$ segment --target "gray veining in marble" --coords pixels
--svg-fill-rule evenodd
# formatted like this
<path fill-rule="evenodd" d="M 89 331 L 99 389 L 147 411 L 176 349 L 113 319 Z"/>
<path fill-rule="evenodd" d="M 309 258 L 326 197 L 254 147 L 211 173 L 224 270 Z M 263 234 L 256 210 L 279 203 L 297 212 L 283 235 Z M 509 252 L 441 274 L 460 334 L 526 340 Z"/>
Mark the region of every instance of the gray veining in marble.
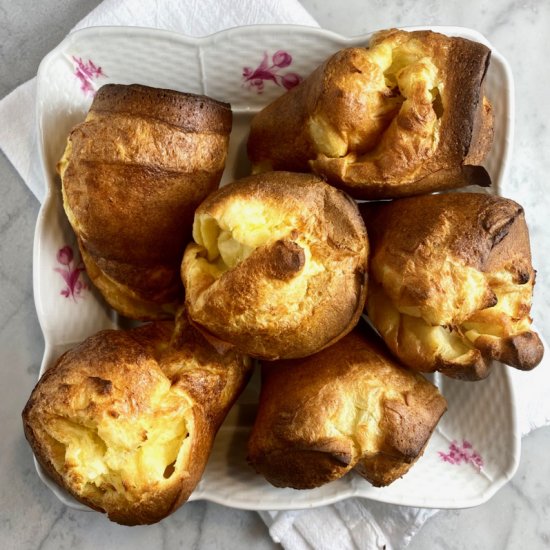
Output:
<path fill-rule="evenodd" d="M 32 241 L 38 204 L 4 156 L 0 152 L 0 366 L 2 373 L 0 392 L 0 549 L 127 548 L 274 548 L 263 523 L 255 513 L 239 511 L 204 502 L 190 503 L 156 526 L 128 528 L 112 524 L 101 515 L 66 509 L 38 479 L 21 427 L 20 413 L 36 380 L 43 344 L 32 297 Z M 550 103 L 546 97 L 550 85 L 549 56 L 550 2 L 469 0 L 444 2 L 404 0 L 359 0 L 341 1 L 303 0 L 303 4 L 324 28 L 352 36 L 380 28 L 420 24 L 442 24 L 471 26 L 484 33 L 511 63 L 516 80 L 516 137 L 508 195 L 525 205 L 533 243 L 534 262 L 539 272 L 533 318 L 550 339 L 550 261 L 548 257 L 550 199 L 544 188 L 550 169 Z M 540 549 L 550 547 L 550 428 L 542 429 L 524 439 L 520 468 L 514 480 L 487 503 L 474 509 L 442 512 L 429 521 L 412 542 L 411 550 L 431 548 L 452 549 Z M 96 0 L 45 0 L 41 2 L 0 0 L 0 98 L 35 74 L 40 59 L 59 42 L 76 21 L 100 2 Z"/>

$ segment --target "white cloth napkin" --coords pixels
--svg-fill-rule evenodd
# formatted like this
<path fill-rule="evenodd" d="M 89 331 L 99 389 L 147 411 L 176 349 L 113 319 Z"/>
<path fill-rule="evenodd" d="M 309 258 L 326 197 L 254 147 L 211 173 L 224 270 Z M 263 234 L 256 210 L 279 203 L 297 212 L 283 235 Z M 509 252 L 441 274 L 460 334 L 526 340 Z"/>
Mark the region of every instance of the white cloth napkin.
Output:
<path fill-rule="evenodd" d="M 268 527 L 271 537 L 288 550 L 332 549 L 339 548 L 344 550 L 359 548 L 367 550 L 383 548 L 387 550 L 404 548 L 429 517 L 438 510 L 394 506 L 361 499 L 349 499 L 336 504 L 311 510 L 278 512 L 259 512 Z M 193 36 L 208 35 L 223 29 L 242 25 L 267 23 L 296 24 L 318 26 L 297 0 L 188 0 L 184 2 L 173 0 L 157 0 L 149 2 L 138 0 L 106 0 L 76 25 L 74 29 L 102 25 L 128 25 L 169 29 Z M 0 101 L 0 146 L 38 200 L 42 201 L 46 190 L 38 159 L 34 115 L 35 83 L 34 79 L 19 87 Z M 540 426 L 550 424 L 550 401 L 547 396 L 550 385 L 550 360 L 546 359 L 546 364 L 527 374 L 514 371 L 512 375 L 517 394 L 522 434 Z"/>

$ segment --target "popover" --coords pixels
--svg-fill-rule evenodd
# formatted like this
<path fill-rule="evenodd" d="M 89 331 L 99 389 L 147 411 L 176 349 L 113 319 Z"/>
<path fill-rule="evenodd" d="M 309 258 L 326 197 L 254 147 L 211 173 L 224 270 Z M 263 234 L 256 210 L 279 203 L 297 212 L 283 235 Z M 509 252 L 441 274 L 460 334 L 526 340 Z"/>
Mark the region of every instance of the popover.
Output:
<path fill-rule="evenodd" d="M 215 345 L 234 347 L 246 354 L 265 359 L 291 358 L 309 355 L 331 344 L 351 330 L 358 320 L 366 297 L 368 246 L 366 230 L 355 202 L 342 192 L 330 186 L 314 175 L 272 172 L 241 179 L 212 193 L 197 209 L 193 229 L 194 242 L 187 246 L 182 263 L 182 277 L 186 292 L 185 302 L 190 319 Z"/>
<path fill-rule="evenodd" d="M 392 29 L 373 34 L 368 47 L 347 48 L 334 54 L 301 83 L 268 105 L 253 118 L 248 143 L 248 152 L 255 172 L 271 170 L 313 171 L 358 199 L 376 199 L 400 197 L 473 184 L 490 185 L 489 174 L 480 165 L 491 147 L 493 134 L 492 105 L 484 95 L 483 84 L 490 58 L 490 50 L 480 43 L 427 31 L 408 32 Z"/>
<path fill-rule="evenodd" d="M 39 380 L 23 412 L 25 434 L 39 462 L 51 477 L 77 499 L 95 510 L 107 513 L 111 520 L 126 525 L 155 523 L 171 513 L 187 500 L 202 475 L 218 428 L 245 384 L 250 370 L 250 360 L 234 352 L 219 354 L 182 317 L 175 332 L 173 321 L 160 321 L 127 331 L 103 330 L 64 354 Z"/>
<path fill-rule="evenodd" d="M 125 316 L 138 319 L 152 319 L 173 316 L 177 306 L 183 299 L 179 268 L 184 249 L 190 239 L 194 210 L 209 193 L 218 187 L 225 163 L 232 120 L 231 106 L 206 97 L 137 85 L 108 84 L 98 90 L 84 122 L 74 127 L 70 134 L 65 152 L 57 167 L 61 177 L 64 209 L 75 233 L 89 277 L 111 306 Z"/>
<path fill-rule="evenodd" d="M 522 207 L 511 200 L 486 194 L 466 193 L 450 193 L 415 197 L 363 207 L 372 249 L 367 310 L 370 319 L 394 354 L 408 367 L 423 372 L 440 371 L 452 377 L 475 380 L 487 377 L 494 359 L 525 371 L 534 368 L 542 359 L 543 347 L 538 335 L 531 330 L 530 310 L 536 273 L 532 267 L 528 232 Z"/>
<path fill-rule="evenodd" d="M 386 486 L 405 474 L 422 453 L 435 427 L 446 408 L 446 401 L 435 386 L 421 376 L 402 367 L 384 347 L 378 336 L 362 322 L 349 334 L 330 347 L 307 358 L 263 363 L 262 368 L 262 381 L 258 412 L 248 444 L 248 459 L 251 465 L 273 485 L 298 489 L 314 488 L 341 477 L 353 469 L 375 486 Z"/>

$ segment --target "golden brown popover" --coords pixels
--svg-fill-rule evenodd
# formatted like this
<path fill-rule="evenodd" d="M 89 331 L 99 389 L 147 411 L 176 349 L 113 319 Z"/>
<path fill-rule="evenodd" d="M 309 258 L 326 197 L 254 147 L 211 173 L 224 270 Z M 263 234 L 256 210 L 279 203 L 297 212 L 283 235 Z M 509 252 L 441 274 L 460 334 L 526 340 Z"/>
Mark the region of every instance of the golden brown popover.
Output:
<path fill-rule="evenodd" d="M 535 274 L 532 266 L 528 232 L 522 207 L 512 200 L 484 194 L 466 193 L 451 193 L 401 199 L 388 203 L 362 207 L 367 224 L 372 250 L 367 311 L 369 317 L 392 351 L 403 363 L 414 370 L 428 372 L 437 370 L 452 377 L 476 381 L 487 376 L 493 359 L 523 370 L 533 369 L 542 359 L 543 347 L 538 335 L 531 330 L 530 311 Z"/>
<path fill-rule="evenodd" d="M 58 167 L 61 176 L 64 208 L 77 237 L 88 275 L 112 307 L 128 317 L 140 319 L 153 319 L 173 315 L 183 295 L 179 271 L 183 251 L 190 238 L 194 210 L 209 193 L 218 187 L 224 167 L 232 121 L 230 106 L 207 97 L 138 85 L 122 85 L 108 84 L 98 90 L 85 121 L 72 129 L 67 147 Z"/>
<path fill-rule="evenodd" d="M 175 333 L 173 321 L 161 321 L 126 331 L 102 331 L 66 353 L 40 379 L 23 412 L 25 434 L 39 462 L 53 479 L 81 502 L 96 510 L 107 513 L 111 520 L 126 525 L 155 523 L 171 513 L 187 500 L 202 475 L 217 431 L 229 409 L 245 385 L 250 367 L 250 360 L 232 351 L 220 356 L 198 332 L 181 319 Z"/>
<path fill-rule="evenodd" d="M 353 469 L 375 486 L 385 486 L 404 475 L 422 453 L 438 421 L 446 409 L 446 401 L 436 387 L 419 375 L 400 366 L 384 347 L 378 336 L 362 322 L 349 334 L 330 347 L 306 358 L 262 364 L 262 383 L 257 416 L 248 445 L 248 459 L 251 465 L 274 486 L 310 489 L 339 478 Z"/>
<path fill-rule="evenodd" d="M 473 184 L 490 185 L 490 179 L 485 169 L 479 166 L 490 149 L 493 135 L 493 121 L 491 105 L 483 93 L 483 83 L 491 52 L 484 45 L 461 38 L 453 38 L 429 31 L 408 32 L 393 29 L 374 33 L 369 47 L 346 48 L 333 55 L 300 84 L 263 109 L 253 118 L 248 143 L 248 152 L 255 171 L 274 170 L 313 171 L 356 198 L 364 199 L 400 197 Z"/>
<path fill-rule="evenodd" d="M 291 358 L 309 355 L 336 341 L 350 331 L 357 322 L 366 298 L 368 243 L 365 227 L 354 201 L 316 176 L 283 172 L 272 172 L 242 179 L 220 189 L 208 197 L 196 211 L 193 232 L 194 242 L 187 246 L 182 264 L 182 276 L 186 292 L 186 305 L 191 321 L 219 346 L 234 346 L 243 353 L 265 359 Z"/>

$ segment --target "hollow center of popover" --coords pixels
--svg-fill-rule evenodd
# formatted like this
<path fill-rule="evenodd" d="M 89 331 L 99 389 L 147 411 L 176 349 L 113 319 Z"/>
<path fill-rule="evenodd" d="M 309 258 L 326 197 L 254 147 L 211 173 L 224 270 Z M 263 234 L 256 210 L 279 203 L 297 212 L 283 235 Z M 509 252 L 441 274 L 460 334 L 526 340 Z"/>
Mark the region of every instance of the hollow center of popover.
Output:
<path fill-rule="evenodd" d="M 214 216 L 208 213 L 199 214 L 195 216 L 193 228 L 193 237 L 196 243 L 205 249 L 207 262 L 211 267 L 212 275 L 219 277 L 226 271 L 233 268 L 251 255 L 253 251 L 262 246 L 271 243 L 288 236 L 296 225 L 296 221 L 293 215 L 271 207 L 261 202 L 248 199 L 246 200 L 235 200 L 228 203 L 222 212 Z"/>
<path fill-rule="evenodd" d="M 99 416 L 86 414 L 86 409 L 75 411 L 74 415 L 53 417 L 45 426 L 48 435 L 57 451 L 52 458 L 57 471 L 67 476 L 72 484 L 80 488 L 84 496 L 93 498 L 109 492 L 124 494 L 129 498 L 132 493 L 141 489 L 153 489 L 160 483 L 167 480 L 184 465 L 190 427 L 186 419 L 189 407 L 188 399 L 166 378 L 159 386 L 146 407 L 132 404 L 132 400 L 101 412 Z M 128 409 L 126 417 L 119 413 L 122 408 Z"/>
<path fill-rule="evenodd" d="M 416 130 L 425 139 L 433 139 L 438 130 L 443 111 L 442 94 L 443 84 L 437 68 L 421 41 L 411 38 L 402 43 L 396 42 L 391 36 L 371 48 L 356 48 L 353 60 L 354 67 L 351 73 L 340 76 L 334 84 L 350 93 L 349 104 L 361 105 L 364 112 L 369 114 L 342 124 L 326 115 L 326 109 L 321 110 L 309 120 L 309 130 L 318 152 L 332 158 L 343 157 L 350 153 L 364 154 L 375 148 L 379 144 L 386 129 L 401 115 L 414 120 L 414 124 L 424 126 L 423 131 Z M 413 122 L 403 124 L 413 126 Z"/>

